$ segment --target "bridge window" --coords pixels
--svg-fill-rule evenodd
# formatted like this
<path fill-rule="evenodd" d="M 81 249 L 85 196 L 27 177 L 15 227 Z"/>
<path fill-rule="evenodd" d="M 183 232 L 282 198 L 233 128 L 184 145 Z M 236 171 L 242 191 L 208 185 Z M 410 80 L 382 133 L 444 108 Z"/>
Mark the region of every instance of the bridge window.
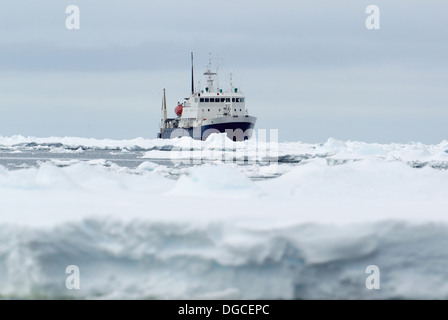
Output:
<path fill-rule="evenodd" d="M 240 98 L 240 102 L 244 102 L 245 99 L 244 98 Z"/>
<path fill-rule="evenodd" d="M 235 102 L 235 98 L 232 98 L 232 102 Z"/>
<path fill-rule="evenodd" d="M 204 102 L 204 98 L 200 98 L 200 102 Z"/>
<path fill-rule="evenodd" d="M 230 98 L 225 98 L 226 100 L 224 101 L 229 102 L 230 102 Z"/>
<path fill-rule="evenodd" d="M 205 103 L 208 103 L 209 102 L 209 98 L 205 98 Z"/>
<path fill-rule="evenodd" d="M 225 102 L 226 99 L 225 98 L 221 98 L 220 101 L 221 102 Z"/>
<path fill-rule="evenodd" d="M 215 102 L 215 98 L 210 98 L 210 102 Z"/>

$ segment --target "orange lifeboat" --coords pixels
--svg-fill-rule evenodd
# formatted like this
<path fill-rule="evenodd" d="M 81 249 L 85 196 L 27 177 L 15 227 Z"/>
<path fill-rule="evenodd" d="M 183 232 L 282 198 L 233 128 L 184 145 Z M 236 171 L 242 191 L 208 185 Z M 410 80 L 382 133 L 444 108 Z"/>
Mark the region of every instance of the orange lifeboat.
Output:
<path fill-rule="evenodd" d="M 179 105 L 175 107 L 175 112 L 177 116 L 181 116 L 183 111 L 183 106 L 179 104 Z"/>

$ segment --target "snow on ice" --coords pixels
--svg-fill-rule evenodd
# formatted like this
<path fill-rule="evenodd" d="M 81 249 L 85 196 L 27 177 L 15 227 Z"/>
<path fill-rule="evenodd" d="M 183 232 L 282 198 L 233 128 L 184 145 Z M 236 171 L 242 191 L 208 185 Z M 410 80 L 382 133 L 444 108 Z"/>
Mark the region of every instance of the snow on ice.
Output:
<path fill-rule="evenodd" d="M 83 151 L 88 149 L 143 150 L 142 163 L 135 168 L 120 166 L 101 159 L 91 160 L 42 161 L 38 166 L 11 170 L 0 165 L 0 296 L 5 297 L 35 297 L 197 299 L 404 299 L 448 299 L 448 141 L 436 145 L 410 144 L 380 144 L 330 139 L 323 144 L 308 144 L 300 142 L 282 142 L 278 144 L 278 165 L 274 168 L 256 162 L 242 165 L 218 162 L 186 166 L 159 164 L 156 159 L 170 159 L 169 153 L 176 147 L 203 153 L 204 149 L 233 151 L 219 144 L 219 137 L 207 142 L 195 142 L 183 137 L 172 141 L 139 139 L 121 141 L 74 138 L 39 138 L 15 136 L 0 138 L 0 149 L 10 152 L 34 149 Z M 65 267 L 76 264 L 81 269 L 81 290 L 68 291 L 65 287 Z M 381 290 L 367 290 L 365 268 L 375 264 L 381 269 Z M 256 151 L 255 141 L 235 143 L 234 148 Z"/>

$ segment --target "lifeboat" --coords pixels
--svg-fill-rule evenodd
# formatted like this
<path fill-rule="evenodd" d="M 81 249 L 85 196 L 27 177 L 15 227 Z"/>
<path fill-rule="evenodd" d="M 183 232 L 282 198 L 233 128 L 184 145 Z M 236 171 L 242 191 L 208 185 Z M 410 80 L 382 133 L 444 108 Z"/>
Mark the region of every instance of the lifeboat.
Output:
<path fill-rule="evenodd" d="M 177 116 L 181 116 L 183 111 L 183 106 L 179 104 L 179 105 L 175 107 L 175 112 Z"/>

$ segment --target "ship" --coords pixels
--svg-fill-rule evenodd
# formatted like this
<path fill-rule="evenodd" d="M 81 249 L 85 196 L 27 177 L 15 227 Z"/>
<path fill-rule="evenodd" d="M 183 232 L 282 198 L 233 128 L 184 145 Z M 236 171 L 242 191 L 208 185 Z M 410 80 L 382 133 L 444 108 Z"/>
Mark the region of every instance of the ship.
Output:
<path fill-rule="evenodd" d="M 250 139 L 253 133 L 257 118 L 249 115 L 248 109 L 246 107 L 246 99 L 244 93 L 238 88 L 233 86 L 231 77 L 229 89 L 225 91 L 220 87 L 214 85 L 218 76 L 218 69 L 213 73 L 211 59 L 204 73 L 207 85 L 199 90 L 195 90 L 194 81 L 194 56 L 191 52 L 191 93 L 190 97 L 184 98 L 182 103 L 178 103 L 174 110 L 177 117 L 173 118 L 167 118 L 166 90 L 163 88 L 162 109 L 162 118 L 160 124 L 160 131 L 156 138 L 171 139 L 184 136 L 189 136 L 197 140 L 206 140 L 212 133 L 226 133 L 227 137 L 234 141 L 242 141 Z"/>

